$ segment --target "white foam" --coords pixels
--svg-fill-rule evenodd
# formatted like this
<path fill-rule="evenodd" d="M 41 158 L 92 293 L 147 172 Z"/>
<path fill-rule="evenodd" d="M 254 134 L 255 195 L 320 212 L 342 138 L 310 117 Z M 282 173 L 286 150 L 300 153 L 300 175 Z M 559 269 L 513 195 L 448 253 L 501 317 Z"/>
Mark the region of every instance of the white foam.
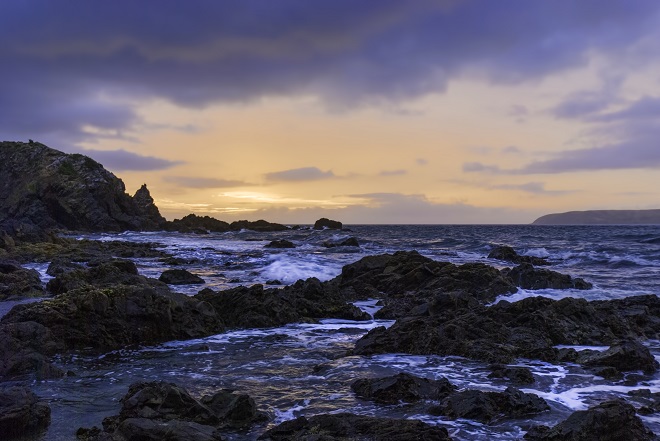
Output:
<path fill-rule="evenodd" d="M 333 264 L 327 261 L 322 262 L 312 259 L 307 255 L 298 257 L 289 255 L 279 255 L 261 271 L 261 276 L 266 280 L 278 280 L 287 284 L 293 283 L 299 280 L 314 277 L 322 281 L 330 280 L 341 273 L 341 263 Z"/>
<path fill-rule="evenodd" d="M 283 411 L 278 409 L 274 409 L 275 417 L 274 424 L 279 424 L 285 421 L 291 420 L 297 418 L 302 411 L 308 407 L 309 407 L 310 401 L 309 399 L 304 399 L 301 404 L 297 404 L 287 410 Z"/>
<path fill-rule="evenodd" d="M 546 248 L 540 247 L 542 248 L 534 248 L 530 249 L 525 252 L 524 251 L 524 255 L 529 256 L 542 258 L 546 258 L 550 257 L 550 254 Z"/>

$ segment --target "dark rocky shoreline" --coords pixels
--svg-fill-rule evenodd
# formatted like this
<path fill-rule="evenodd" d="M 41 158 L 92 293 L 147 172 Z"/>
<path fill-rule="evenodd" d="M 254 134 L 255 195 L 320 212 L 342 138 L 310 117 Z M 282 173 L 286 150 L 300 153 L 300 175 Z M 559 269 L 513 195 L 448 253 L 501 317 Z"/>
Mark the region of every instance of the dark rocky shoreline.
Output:
<path fill-rule="evenodd" d="M 502 270 L 483 263 L 456 264 L 429 259 L 412 250 L 366 257 L 343 267 L 340 275 L 324 283 L 312 277 L 278 289 L 255 285 L 219 291 L 204 289 L 192 297 L 172 291 L 168 284 L 198 282 L 195 275 L 175 270 L 159 281 L 139 274 L 132 258 L 173 259 L 153 244 L 83 241 L 58 237 L 57 231 L 85 231 L 162 230 L 201 234 L 248 229 L 259 232 L 283 231 L 290 227 L 263 221 L 230 223 L 192 214 L 169 223 L 161 216 L 145 185 L 133 196 L 126 194 L 123 182 L 94 161 L 81 155 L 66 155 L 39 143 L 0 143 L 0 173 L 4 178 L 0 193 L 0 300 L 30 297 L 50 297 L 39 302 L 17 305 L 0 320 L 0 396 L 0 431 L 9 439 L 37 439 L 50 422 L 49 406 L 21 385 L 75 374 L 58 367 L 56 356 L 82 352 L 100 354 L 113 350 L 209 336 L 233 329 L 268 328 L 294 323 L 315 323 L 324 318 L 367 320 L 371 318 L 351 302 L 379 298 L 383 306 L 375 317 L 397 321 L 390 328 L 375 328 L 358 340 L 350 354 L 360 356 L 388 353 L 451 355 L 494 364 L 491 373 L 509 384 L 503 392 L 458 389 L 447 381 L 420 378 L 404 373 L 394 377 L 353 379 L 353 389 L 357 396 L 381 406 L 403 401 L 429 400 L 427 414 L 485 423 L 545 412 L 549 405 L 541 398 L 515 388 L 532 380 L 530 373 L 508 365 L 521 358 L 553 363 L 576 363 L 602 377 L 615 378 L 629 372 L 655 373 L 659 365 L 641 341 L 660 338 L 660 299 L 654 295 L 595 301 L 533 297 L 514 302 L 497 299 L 522 289 L 591 289 L 590 282 L 544 268 L 546 260 L 520 255 L 505 245 L 493 251 L 490 257 L 513 265 Z M 103 421 L 103 428 L 79 429 L 77 438 L 90 441 L 224 439 L 225 432 L 266 424 L 258 403 L 242 393 L 220 390 L 198 399 L 176 385 L 161 382 L 132 384 L 123 400 L 119 414 Z M 262 432 L 261 440 L 289 440 L 440 440 L 451 439 L 447 429 L 418 421 L 368 417 L 345 413 L 296 418 Z M 607 401 L 576 413 L 555 427 L 527 427 L 527 440 L 620 439 L 622 433 L 640 440 L 655 439 L 636 414 L 660 412 L 657 394 L 642 395 L 628 401 Z M 44 288 L 37 273 L 20 266 L 30 262 L 51 262 L 48 273 L 54 277 Z M 557 349 L 557 345 L 606 345 L 608 351 Z M 341 223 L 321 218 L 314 229 L 342 229 Z M 356 237 L 347 242 L 327 242 L 327 247 L 359 247 Z M 290 247 L 289 243 L 271 243 L 273 247 Z"/>
<path fill-rule="evenodd" d="M 58 259 L 51 266 L 54 277 L 45 289 L 54 298 L 15 307 L 0 322 L 0 381 L 55 378 L 68 375 L 53 362 L 52 356 L 81 350 L 102 353 L 114 349 L 208 336 L 230 329 L 275 327 L 290 323 L 315 322 L 322 318 L 365 320 L 371 318 L 349 302 L 379 297 L 384 306 L 376 316 L 397 320 L 392 327 L 372 330 L 356 342 L 353 355 L 392 353 L 455 355 L 499 364 L 500 375 L 507 379 L 506 365 L 519 357 L 555 363 L 569 362 L 582 364 L 586 369 L 612 376 L 631 371 L 656 372 L 658 365 L 640 339 L 660 339 L 660 298 L 652 295 L 590 302 L 569 297 L 558 301 L 536 296 L 515 302 L 492 303 L 496 297 L 514 293 L 521 284 L 520 278 L 509 276 L 517 269 L 530 263 L 500 270 L 481 263 L 458 265 L 428 259 L 413 251 L 366 257 L 344 267 L 340 275 L 326 283 L 312 278 L 278 289 L 256 285 L 217 292 L 206 288 L 193 297 L 175 293 L 163 282 L 139 275 L 132 261 L 112 256 L 119 249 L 144 255 L 161 255 L 144 247 L 105 245 L 110 251 L 91 241 L 84 245 L 66 241 L 56 247 L 64 255 L 71 253 L 91 260 L 65 265 Z M 449 384 L 443 394 L 423 392 L 427 379 L 402 378 L 377 381 L 394 384 L 392 394 L 400 399 L 411 396 L 438 402 L 427 410 L 429 414 L 487 422 L 546 410 L 546 401 L 511 387 L 501 395 L 474 390 L 455 391 Z M 344 418 L 355 425 L 341 428 L 319 417 L 287 423 L 264 434 L 264 439 L 310 439 L 309 424 L 330 424 L 327 440 L 364 435 L 359 426 L 381 427 L 383 440 L 392 435 L 391 420 L 365 422 L 356 416 Z M 159 425 L 127 418 L 120 424 L 80 432 L 83 440 L 118 440 L 131 430 L 150 432 L 151 439 L 159 439 Z M 545 269 L 532 269 L 536 282 L 558 288 L 589 288 L 589 283 Z M 200 430 L 209 439 L 222 439 L 219 425 L 201 429 L 198 422 L 172 418 L 169 423 L 183 438 Z M 356 379 L 355 392 L 364 398 L 385 402 L 374 379 Z M 428 432 L 429 439 L 450 439 L 443 430 L 414 425 L 402 430 L 410 440 Z M 601 352 L 554 348 L 560 344 L 583 345 L 610 345 L 610 350 Z M 568 439 L 572 438 L 542 438 L 553 431 L 533 430 L 534 439 Z M 38 255 L 34 244 L 25 251 L 32 258 Z M 635 416 L 625 424 L 640 425 Z"/>

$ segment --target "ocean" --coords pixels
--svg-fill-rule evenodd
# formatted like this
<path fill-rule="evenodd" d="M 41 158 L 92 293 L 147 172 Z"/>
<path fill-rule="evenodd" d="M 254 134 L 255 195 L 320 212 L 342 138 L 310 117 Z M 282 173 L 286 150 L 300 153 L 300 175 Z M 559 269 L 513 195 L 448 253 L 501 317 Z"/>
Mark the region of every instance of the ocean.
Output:
<path fill-rule="evenodd" d="M 519 359 L 516 364 L 530 368 L 537 382 L 521 390 L 539 395 L 550 404 L 551 410 L 524 420 L 503 420 L 487 425 L 468 420 L 451 420 L 426 414 L 427 403 L 382 406 L 356 398 L 349 386 L 356 378 L 385 376 L 405 372 L 429 378 L 445 377 L 460 388 L 503 391 L 508 385 L 505 380 L 488 378 L 488 364 L 462 358 L 397 354 L 369 356 L 345 356 L 357 340 L 375 326 L 391 326 L 393 321 L 379 320 L 360 322 L 325 320 L 318 324 L 294 324 L 278 328 L 237 330 L 196 340 L 168 342 L 159 346 L 120 350 L 98 356 L 76 355 L 62 356 L 57 362 L 77 375 L 31 385 L 33 391 L 50 402 L 53 421 L 43 440 L 72 440 L 77 427 L 101 426 L 102 418 L 119 413 L 120 400 L 132 382 L 162 380 L 180 384 L 197 396 L 225 387 L 251 395 L 270 418 L 269 423 L 247 432 L 229 433 L 229 440 L 254 440 L 268 427 L 298 416 L 337 412 L 349 412 L 387 417 L 414 418 L 446 427 L 456 440 L 520 439 L 532 424 L 554 425 L 575 411 L 614 397 L 627 397 L 629 392 L 640 388 L 660 393 L 660 375 L 630 374 L 619 380 L 605 380 L 572 363 L 552 364 L 534 360 Z M 206 285 L 173 286 L 173 290 L 192 295 L 206 287 L 216 290 L 255 284 L 285 285 L 311 276 L 326 281 L 340 274 L 342 266 L 366 256 L 413 249 L 432 259 L 456 263 L 481 262 L 500 268 L 512 265 L 486 257 L 494 245 L 511 245 L 519 254 L 548 258 L 552 270 L 582 278 L 594 285 L 592 290 L 521 290 L 504 298 L 512 302 L 529 296 L 578 297 L 589 300 L 612 299 L 644 294 L 660 294 L 660 226 L 546 226 L 524 225 L 349 225 L 346 230 L 315 231 L 308 227 L 275 233 L 245 231 L 202 235 L 159 232 L 74 235 L 78 238 L 158 243 L 159 248 L 187 262 L 182 266 L 205 279 Z M 134 259 L 142 275 L 157 278 L 168 266 L 156 259 Z M 355 236 L 361 246 L 325 248 L 323 242 L 337 242 Z M 270 241 L 283 238 L 296 244 L 296 249 L 264 248 Z M 647 426 L 660 435 L 660 415 L 640 416 Z M 645 341 L 654 356 L 660 361 L 660 341 Z M 372 314 L 378 308 L 375 299 L 357 304 Z M 38 270 L 46 282 L 47 263 L 25 265 Z"/>

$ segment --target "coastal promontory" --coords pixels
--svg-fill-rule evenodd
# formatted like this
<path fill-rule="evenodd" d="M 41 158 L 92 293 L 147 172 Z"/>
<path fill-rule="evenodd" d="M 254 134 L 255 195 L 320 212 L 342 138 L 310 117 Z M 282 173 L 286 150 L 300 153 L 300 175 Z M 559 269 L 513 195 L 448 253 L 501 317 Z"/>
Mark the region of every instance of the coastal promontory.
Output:
<path fill-rule="evenodd" d="M 37 142 L 0 142 L 0 202 L 0 228 L 15 237 L 40 239 L 48 230 L 60 229 L 86 231 L 160 230 L 166 221 L 159 213 L 145 185 L 133 196 L 127 194 L 123 181 L 92 159 L 80 154 L 67 154 Z"/>
<path fill-rule="evenodd" d="M 600 225 L 653 224 L 660 225 L 660 209 L 650 209 L 648 210 L 601 210 L 573 211 L 562 213 L 558 213 L 548 214 L 540 217 L 533 222 L 534 225 Z"/>

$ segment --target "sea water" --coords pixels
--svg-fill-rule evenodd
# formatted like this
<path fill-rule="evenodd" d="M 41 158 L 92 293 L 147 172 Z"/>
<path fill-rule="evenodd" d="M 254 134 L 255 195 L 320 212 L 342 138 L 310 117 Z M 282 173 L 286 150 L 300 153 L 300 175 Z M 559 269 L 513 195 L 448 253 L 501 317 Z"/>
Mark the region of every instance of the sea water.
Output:
<path fill-rule="evenodd" d="M 382 406 L 356 398 L 349 385 L 357 378 L 386 376 L 404 372 L 429 378 L 446 378 L 460 388 L 502 391 L 509 385 L 506 380 L 488 378 L 488 364 L 457 357 L 423 356 L 388 354 L 364 357 L 347 355 L 359 338 L 376 326 L 389 326 L 394 322 L 374 320 L 365 322 L 325 320 L 318 324 L 296 324 L 270 329 L 237 330 L 196 340 L 168 342 L 158 346 L 115 351 L 99 356 L 70 355 L 59 358 L 59 364 L 77 375 L 30 385 L 34 391 L 51 404 L 53 421 L 43 440 L 72 440 L 77 427 L 100 426 L 103 417 L 119 413 L 121 399 L 132 382 L 162 380 L 185 386 L 196 397 L 224 387 L 251 395 L 271 420 L 246 432 L 228 433 L 229 440 L 252 440 L 277 423 L 303 415 L 342 412 L 401 418 L 414 418 L 446 427 L 456 440 L 520 439 L 528 427 L 535 424 L 554 425 L 572 413 L 607 399 L 627 396 L 628 392 L 641 388 L 660 393 L 660 375 L 629 374 L 620 380 L 604 380 L 571 363 L 551 364 L 535 360 L 518 359 L 516 365 L 530 368 L 537 382 L 522 389 L 539 395 L 548 402 L 552 410 L 524 419 L 504 420 L 488 425 L 468 420 L 453 421 L 425 413 L 431 402 Z M 215 290 L 267 282 L 285 285 L 311 276 L 326 281 L 340 274 L 342 266 L 366 256 L 413 249 L 432 259 L 456 263 L 481 262 L 500 268 L 511 264 L 486 258 L 494 245 L 511 245 L 520 254 L 548 258 L 553 270 L 583 278 L 595 285 L 592 290 L 521 290 L 505 298 L 510 301 L 538 295 L 557 299 L 569 296 L 590 300 L 611 299 L 643 294 L 660 294 L 660 226 L 537 226 L 531 225 L 359 226 L 340 231 L 303 229 L 272 233 L 246 231 L 203 235 L 171 233 L 128 233 L 74 236 L 91 239 L 158 243 L 159 248 L 190 263 L 182 266 L 206 279 L 207 284 L 172 288 L 192 296 L 206 286 Z M 157 278 L 168 267 L 156 259 L 135 259 L 141 274 Z M 361 247 L 325 248 L 323 242 L 340 240 L 355 236 Z M 273 249 L 264 247 L 275 238 L 294 242 L 296 249 Z M 660 434 L 660 415 L 641 416 L 651 429 Z M 366 312 L 375 313 L 377 299 L 357 303 Z M 660 360 L 660 341 L 648 341 L 644 342 Z M 46 264 L 25 265 L 38 270 L 45 277 Z"/>

